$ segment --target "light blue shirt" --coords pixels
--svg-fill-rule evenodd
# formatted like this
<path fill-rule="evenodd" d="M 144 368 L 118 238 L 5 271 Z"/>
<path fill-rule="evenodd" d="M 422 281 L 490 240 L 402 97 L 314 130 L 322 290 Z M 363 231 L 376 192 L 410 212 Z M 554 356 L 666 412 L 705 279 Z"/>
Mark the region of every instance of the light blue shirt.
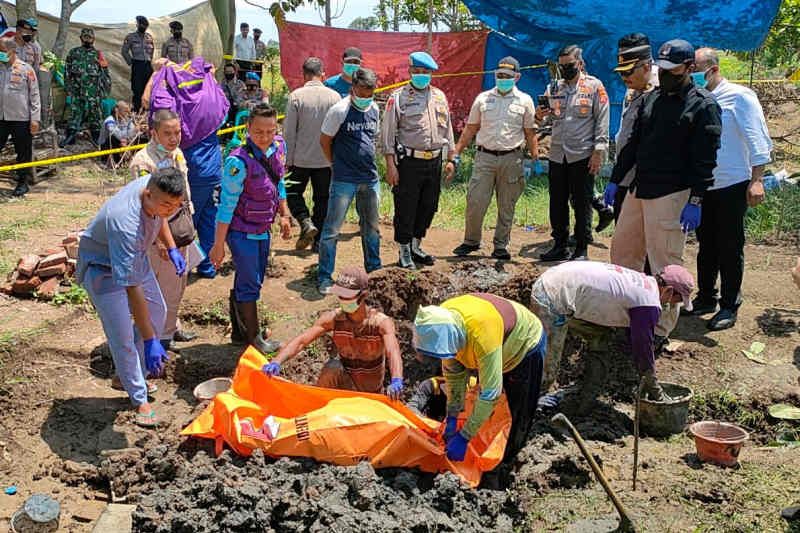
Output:
<path fill-rule="evenodd" d="M 714 183 L 708 190 L 720 189 L 752 179 L 752 167 L 766 164 L 771 161 L 772 142 L 768 132 L 766 122 L 762 108 L 755 93 L 746 87 L 724 80 L 711 92 L 721 109 L 722 128 L 719 148 L 717 154 L 717 164 L 713 171 Z"/>
<path fill-rule="evenodd" d="M 244 186 L 244 181 L 247 176 L 246 165 L 241 158 L 233 156 L 228 156 L 225 161 L 221 186 L 220 200 L 216 218 L 217 222 L 230 224 Z M 279 200 L 286 200 L 286 193 L 284 180 L 282 177 L 277 184 Z M 260 234 L 248 234 L 248 239 L 259 240 L 268 239 L 271 231 L 267 231 Z M 267 160 L 277 149 L 277 145 L 274 141 L 264 155 Z M 257 146 L 253 148 L 258 151 Z"/>
<path fill-rule="evenodd" d="M 129 183 L 103 204 L 100 210 L 81 236 L 77 269 L 77 281 L 82 284 L 88 266 L 98 266 L 111 270 L 114 285 L 125 287 L 141 285 L 151 269 L 148 259 L 147 250 L 157 237 L 163 221 L 159 216 L 148 216 L 142 208 L 141 195 L 150 178 L 149 174 Z"/>

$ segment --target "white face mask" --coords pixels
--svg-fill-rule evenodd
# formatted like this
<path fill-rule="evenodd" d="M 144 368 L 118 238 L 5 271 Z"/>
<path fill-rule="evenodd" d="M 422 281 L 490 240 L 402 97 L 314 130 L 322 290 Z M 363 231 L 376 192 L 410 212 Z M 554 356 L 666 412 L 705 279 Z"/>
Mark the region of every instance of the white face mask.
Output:
<path fill-rule="evenodd" d="M 357 311 L 360 305 L 359 299 L 358 297 L 351 300 L 347 300 L 340 298 L 339 299 L 340 308 L 346 313 L 351 314 Z"/>

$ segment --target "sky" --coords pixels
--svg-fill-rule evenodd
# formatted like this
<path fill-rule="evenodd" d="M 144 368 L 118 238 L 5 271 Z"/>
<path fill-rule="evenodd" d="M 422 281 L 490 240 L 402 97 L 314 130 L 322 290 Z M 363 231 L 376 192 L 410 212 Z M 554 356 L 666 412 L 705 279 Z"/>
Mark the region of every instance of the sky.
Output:
<path fill-rule="evenodd" d="M 72 16 L 73 21 L 88 23 L 117 23 L 131 21 L 138 15 L 144 15 L 150 17 L 158 17 L 186 9 L 201 2 L 194 0 L 138 0 L 134 2 L 119 0 L 87 0 Z M 242 0 L 236 0 L 237 14 L 237 29 L 240 22 L 247 21 L 251 28 L 258 27 L 264 32 L 261 40 L 278 39 L 277 29 L 268 12 L 248 4 Z M 334 13 L 341 12 L 341 16 L 333 21 L 335 27 L 347 27 L 352 20 L 360 16 L 364 17 L 373 15 L 374 8 L 377 4 L 377 0 L 333 0 L 332 9 Z M 311 6 L 302 6 L 294 13 L 290 13 L 287 17 L 290 21 L 322 25 L 321 13 Z M 37 8 L 56 16 L 60 14 L 61 0 L 37 0 Z M 252 0 L 253 3 L 259 3 L 268 7 L 272 0 Z"/>

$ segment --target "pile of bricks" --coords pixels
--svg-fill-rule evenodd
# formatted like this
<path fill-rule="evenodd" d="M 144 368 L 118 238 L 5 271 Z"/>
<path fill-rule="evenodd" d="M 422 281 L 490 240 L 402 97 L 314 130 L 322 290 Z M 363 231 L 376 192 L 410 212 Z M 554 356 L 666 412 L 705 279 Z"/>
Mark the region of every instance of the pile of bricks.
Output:
<path fill-rule="evenodd" d="M 79 238 L 77 234 L 69 234 L 62 242 L 60 246 L 48 249 L 39 254 L 28 254 L 21 257 L 15 270 L 10 274 L 7 284 L 0 288 L 6 294 L 18 296 L 36 296 L 41 298 L 48 299 L 52 298 L 58 291 L 63 282 L 74 276 L 78 250 Z"/>

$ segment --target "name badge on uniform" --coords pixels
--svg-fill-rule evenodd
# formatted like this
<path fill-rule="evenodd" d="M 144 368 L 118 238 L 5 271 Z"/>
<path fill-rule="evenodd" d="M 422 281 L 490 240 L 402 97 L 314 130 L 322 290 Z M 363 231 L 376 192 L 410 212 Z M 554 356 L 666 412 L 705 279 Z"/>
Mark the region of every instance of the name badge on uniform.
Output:
<path fill-rule="evenodd" d="M 520 105 L 520 104 L 513 103 L 509 105 L 509 112 L 513 114 L 524 114 L 525 110 L 524 106 Z"/>
<path fill-rule="evenodd" d="M 163 159 L 156 164 L 157 169 L 161 170 L 173 167 L 173 163 L 171 159 Z"/>

